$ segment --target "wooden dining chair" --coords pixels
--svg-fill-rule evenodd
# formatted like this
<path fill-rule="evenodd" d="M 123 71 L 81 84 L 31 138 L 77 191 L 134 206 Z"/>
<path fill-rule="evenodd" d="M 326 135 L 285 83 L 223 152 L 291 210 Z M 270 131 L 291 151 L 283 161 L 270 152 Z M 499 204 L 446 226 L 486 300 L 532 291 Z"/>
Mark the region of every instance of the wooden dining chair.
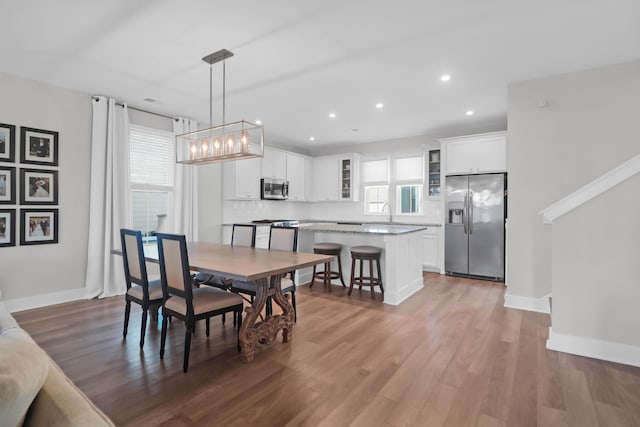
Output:
<path fill-rule="evenodd" d="M 158 233 L 157 238 L 160 265 L 162 289 L 164 297 L 160 355 L 163 359 L 168 325 L 167 316 L 171 316 L 184 322 L 186 327 L 183 367 L 183 371 L 187 373 L 188 367 L 191 337 L 195 332 L 195 325 L 198 320 L 206 319 L 206 336 L 210 335 L 210 318 L 217 315 L 233 312 L 238 320 L 238 327 L 242 324 L 243 299 L 238 295 L 209 286 L 193 288 L 193 280 L 190 273 L 188 256 L 185 235 Z M 237 340 L 238 351 L 240 351 L 239 334 Z"/>
<path fill-rule="evenodd" d="M 140 337 L 140 348 L 143 348 L 145 338 L 146 326 L 149 310 L 153 310 L 157 311 L 162 304 L 163 298 L 161 283 L 160 279 L 149 282 L 143 250 L 142 235 L 140 231 L 127 229 L 121 229 L 120 232 L 125 277 L 127 289 L 125 295 L 125 314 L 123 336 L 126 339 L 130 314 L 131 302 L 139 304 L 142 308 L 141 330 Z"/>
<path fill-rule="evenodd" d="M 272 225 L 270 229 L 269 246 L 269 250 L 275 250 L 296 252 L 298 241 L 298 227 L 276 226 Z M 295 270 L 284 275 L 281 280 L 281 288 L 283 293 L 290 292 L 292 296 L 292 305 L 294 309 L 294 320 L 297 321 L 295 291 L 296 287 L 295 282 Z M 251 282 L 232 281 L 231 292 L 249 295 L 252 301 L 257 293 L 257 285 Z M 272 315 L 272 298 L 267 299 L 266 311 L 267 315 Z"/>

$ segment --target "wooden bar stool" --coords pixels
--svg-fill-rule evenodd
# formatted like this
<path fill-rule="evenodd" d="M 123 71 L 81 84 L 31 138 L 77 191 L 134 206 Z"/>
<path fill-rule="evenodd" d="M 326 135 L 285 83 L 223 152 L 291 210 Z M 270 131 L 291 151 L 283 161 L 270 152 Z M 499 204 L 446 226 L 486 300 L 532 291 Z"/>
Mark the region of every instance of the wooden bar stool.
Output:
<path fill-rule="evenodd" d="M 360 291 L 363 286 L 369 286 L 371 290 L 371 295 L 372 299 L 375 299 L 374 286 L 379 286 L 382 293 L 382 298 L 384 301 L 384 291 L 381 272 L 380 261 L 382 249 L 374 246 L 356 246 L 351 248 L 351 254 L 352 260 L 350 285 L 348 295 L 351 295 L 354 284 L 358 284 Z M 363 269 L 364 262 L 368 260 L 369 262 L 369 276 L 364 276 Z M 355 276 L 356 265 L 356 261 L 360 261 L 359 270 L 359 276 Z M 376 261 L 377 273 L 377 278 L 374 276 L 373 261 Z"/>
<path fill-rule="evenodd" d="M 316 278 L 321 279 L 324 285 L 328 285 L 329 292 L 332 292 L 331 280 L 339 278 L 343 287 L 346 287 L 343 278 L 341 262 L 340 256 L 342 248 L 342 244 L 332 243 L 317 243 L 313 245 L 313 250 L 315 254 L 334 255 L 337 257 L 338 267 L 338 271 L 331 271 L 331 262 L 324 262 L 324 271 L 320 271 L 316 272 L 316 265 L 313 266 L 312 279 L 310 284 L 310 288 L 312 287 L 316 279 Z"/>

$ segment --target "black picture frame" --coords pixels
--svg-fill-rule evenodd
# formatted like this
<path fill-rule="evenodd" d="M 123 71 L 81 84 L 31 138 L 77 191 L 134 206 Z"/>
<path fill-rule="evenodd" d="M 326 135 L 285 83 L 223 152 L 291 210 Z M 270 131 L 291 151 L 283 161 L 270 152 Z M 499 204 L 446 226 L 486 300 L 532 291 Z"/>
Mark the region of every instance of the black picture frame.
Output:
<path fill-rule="evenodd" d="M 5 204 L 13 205 L 16 201 L 16 167 L 6 167 L 0 165 L 0 205 Z"/>
<path fill-rule="evenodd" d="M 0 123 L 0 162 L 15 163 L 15 125 Z"/>
<path fill-rule="evenodd" d="M 38 169 L 20 168 L 20 205 L 58 205 L 58 170 Z"/>
<path fill-rule="evenodd" d="M 20 209 L 20 245 L 58 244 L 58 209 Z M 42 224 L 46 221 L 46 225 Z"/>
<path fill-rule="evenodd" d="M 58 143 L 59 133 L 56 131 L 51 131 L 26 127 L 21 127 L 21 151 L 20 162 L 26 164 L 30 164 L 50 166 L 58 166 Z"/>
<path fill-rule="evenodd" d="M 0 247 L 8 247 L 15 246 L 16 222 L 15 223 L 16 213 L 16 209 L 0 209 Z"/>

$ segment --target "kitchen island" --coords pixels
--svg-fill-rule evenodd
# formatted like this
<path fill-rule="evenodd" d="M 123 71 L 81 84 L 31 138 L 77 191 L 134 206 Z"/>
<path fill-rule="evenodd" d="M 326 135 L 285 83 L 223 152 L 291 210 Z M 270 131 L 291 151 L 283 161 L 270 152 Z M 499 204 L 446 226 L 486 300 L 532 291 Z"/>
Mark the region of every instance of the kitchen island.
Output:
<path fill-rule="evenodd" d="M 301 222 L 299 228 L 299 250 L 305 252 L 313 252 L 313 243 L 328 242 L 343 244 L 341 258 L 345 283 L 348 287 L 351 271 L 351 263 L 350 248 L 354 246 L 368 245 L 383 248 L 381 264 L 384 293 L 384 302 L 396 306 L 422 288 L 423 284 L 423 253 L 422 232 L 428 227 L 417 225 L 405 225 L 378 223 L 328 223 L 324 222 L 314 223 Z M 311 269 L 300 271 L 300 283 L 311 281 Z M 365 273 L 369 266 L 365 263 Z"/>

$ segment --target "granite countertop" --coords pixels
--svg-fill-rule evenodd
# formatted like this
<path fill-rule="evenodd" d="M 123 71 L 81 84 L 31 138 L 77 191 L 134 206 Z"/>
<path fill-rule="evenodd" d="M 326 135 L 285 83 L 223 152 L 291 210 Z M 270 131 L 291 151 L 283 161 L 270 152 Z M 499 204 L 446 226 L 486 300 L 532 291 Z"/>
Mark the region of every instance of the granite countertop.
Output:
<path fill-rule="evenodd" d="M 302 231 L 327 232 L 349 233 L 360 234 L 400 235 L 425 230 L 427 227 L 423 225 L 403 225 L 383 223 L 379 224 L 349 224 L 327 223 L 300 223 L 299 229 Z"/>
<path fill-rule="evenodd" d="M 341 220 L 319 220 L 309 219 L 307 220 L 299 220 L 300 224 L 312 223 L 319 224 L 325 223 L 336 224 L 343 224 L 360 225 L 360 224 L 377 225 L 407 226 L 434 227 L 440 227 L 443 225 L 439 223 L 423 223 L 401 222 L 397 222 L 395 221 L 391 223 L 387 221 L 373 221 Z"/>

